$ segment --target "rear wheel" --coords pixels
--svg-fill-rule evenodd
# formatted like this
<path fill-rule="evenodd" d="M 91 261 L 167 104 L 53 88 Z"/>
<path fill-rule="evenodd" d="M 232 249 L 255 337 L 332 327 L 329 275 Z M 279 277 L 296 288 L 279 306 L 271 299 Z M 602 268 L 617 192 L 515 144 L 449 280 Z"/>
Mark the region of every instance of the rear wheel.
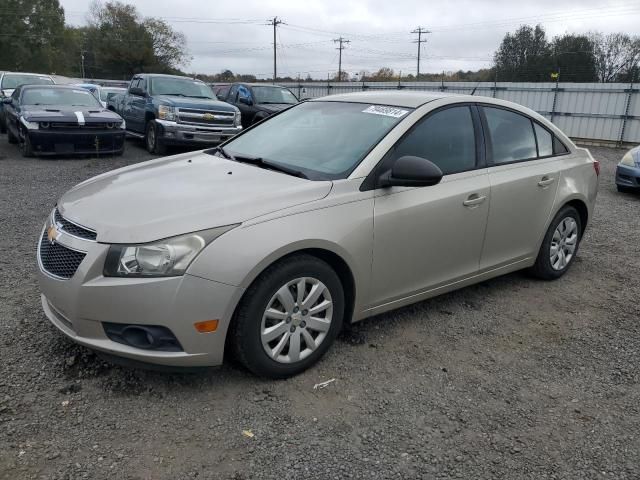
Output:
<path fill-rule="evenodd" d="M 334 270 L 325 262 L 313 256 L 302 254 L 291 257 L 268 268 L 247 291 L 237 311 L 229 338 L 238 359 L 244 366 L 257 375 L 273 378 L 284 378 L 300 373 L 318 361 L 329 348 L 342 326 L 344 310 L 344 294 L 341 282 Z"/>
<path fill-rule="evenodd" d="M 148 152 L 160 155 L 164 155 L 166 152 L 166 146 L 163 144 L 158 135 L 158 126 L 154 120 L 150 120 L 147 124 L 146 128 L 145 137 L 145 145 Z"/>
<path fill-rule="evenodd" d="M 575 208 L 570 206 L 565 206 L 560 210 L 551 223 L 542 243 L 536 262 L 531 270 L 534 276 L 543 279 L 549 280 L 558 278 L 565 274 L 574 260 L 577 253 L 582 234 L 582 228 L 580 216 Z"/>

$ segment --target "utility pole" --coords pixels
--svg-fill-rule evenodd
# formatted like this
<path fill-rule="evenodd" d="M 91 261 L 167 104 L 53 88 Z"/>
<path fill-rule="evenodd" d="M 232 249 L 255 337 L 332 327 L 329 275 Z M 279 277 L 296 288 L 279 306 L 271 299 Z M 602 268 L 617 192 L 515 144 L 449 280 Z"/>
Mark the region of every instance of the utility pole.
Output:
<path fill-rule="evenodd" d="M 350 43 L 350 40 L 344 39 L 342 36 L 337 39 L 332 40 L 335 41 L 333 42 L 339 43 L 339 47 L 335 48 L 339 50 L 339 64 L 338 77 L 338 81 L 342 81 L 342 50 L 347 47 L 344 45 Z"/>
<path fill-rule="evenodd" d="M 285 23 L 276 16 L 269 20 L 269 22 L 267 25 L 273 26 L 273 83 L 277 82 L 276 81 L 277 75 L 277 52 L 276 33 L 277 25 Z"/>
<path fill-rule="evenodd" d="M 426 38 L 422 39 L 422 35 L 431 33 L 431 32 L 420 26 L 414 30 L 410 33 L 418 34 L 418 39 L 413 41 L 413 43 L 417 43 L 418 47 L 417 56 L 417 71 L 416 80 L 419 80 L 420 72 L 420 64 L 421 48 L 421 44 L 427 42 Z"/>
<path fill-rule="evenodd" d="M 85 59 L 84 50 L 82 50 L 81 53 L 81 72 L 83 80 L 86 78 L 85 71 Z"/>

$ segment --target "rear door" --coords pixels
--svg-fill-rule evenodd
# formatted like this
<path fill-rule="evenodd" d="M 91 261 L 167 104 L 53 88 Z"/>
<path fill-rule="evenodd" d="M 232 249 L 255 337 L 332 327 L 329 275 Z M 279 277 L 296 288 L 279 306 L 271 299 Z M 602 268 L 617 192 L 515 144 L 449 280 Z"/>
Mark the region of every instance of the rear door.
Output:
<path fill-rule="evenodd" d="M 144 76 L 138 79 L 137 87 L 143 90 L 144 95 L 128 95 L 128 100 L 130 103 L 130 116 L 132 124 L 130 129 L 144 134 L 146 126 L 145 122 L 146 118 L 146 107 L 147 99 L 146 95 L 148 92 L 148 81 Z M 129 120 L 127 120 L 127 124 L 129 124 Z"/>
<path fill-rule="evenodd" d="M 552 208 L 559 182 L 560 164 L 554 150 L 552 133 L 534 120 L 518 112 L 501 107 L 485 105 L 480 107 L 487 148 L 488 171 L 491 188 L 491 197 L 486 236 L 480 266 L 481 270 L 488 270 L 535 256 Z"/>
<path fill-rule="evenodd" d="M 421 293 L 472 275 L 478 270 L 487 219 L 490 192 L 487 172 L 485 166 L 480 123 L 475 107 L 468 105 L 456 105 L 432 112 L 418 122 L 387 154 L 378 172 L 385 172 L 401 156 L 410 155 L 426 158 L 440 167 L 445 176 L 438 185 L 417 188 L 397 187 L 376 189 L 374 199 L 374 240 L 371 303 L 373 307 Z"/>

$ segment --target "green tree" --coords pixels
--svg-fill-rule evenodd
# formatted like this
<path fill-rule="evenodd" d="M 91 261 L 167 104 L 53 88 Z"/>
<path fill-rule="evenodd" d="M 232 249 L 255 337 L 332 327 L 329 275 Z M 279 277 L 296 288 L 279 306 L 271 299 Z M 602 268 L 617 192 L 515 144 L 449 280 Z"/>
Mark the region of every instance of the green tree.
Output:
<path fill-rule="evenodd" d="M 560 79 L 565 81 L 578 82 L 592 82 L 597 81 L 596 66 L 596 61 L 594 53 L 594 44 L 588 36 L 583 35 L 566 34 L 562 36 L 556 37 L 552 40 L 551 47 L 554 70 L 561 72 Z"/>
<path fill-rule="evenodd" d="M 598 80 L 602 82 L 630 81 L 640 62 L 640 37 L 632 37 L 623 33 L 614 33 L 606 35 L 599 33 L 593 33 L 590 38 L 594 45 L 595 59 L 595 64 Z"/>
<path fill-rule="evenodd" d="M 62 43 L 64 30 L 64 11 L 57 0 L 2 0 L 2 10 L 5 15 L 1 31 L 0 42 L 0 69 L 24 71 L 31 71 L 39 73 L 60 73 L 57 69 L 56 54 L 60 49 Z"/>
<path fill-rule="evenodd" d="M 506 34 L 494 56 L 495 67 L 500 81 L 538 81 L 547 79 L 551 70 L 550 59 L 550 49 L 544 29 L 539 25 L 535 26 L 523 25 L 513 33 Z"/>

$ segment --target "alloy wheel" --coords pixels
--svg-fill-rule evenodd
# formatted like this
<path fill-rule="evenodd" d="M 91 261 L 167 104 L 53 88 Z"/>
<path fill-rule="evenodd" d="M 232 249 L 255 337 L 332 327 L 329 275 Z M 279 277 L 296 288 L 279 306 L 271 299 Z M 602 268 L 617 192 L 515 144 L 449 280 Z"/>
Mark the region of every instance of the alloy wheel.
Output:
<path fill-rule="evenodd" d="M 319 280 L 311 277 L 302 277 L 293 280 L 280 287 L 268 302 L 267 307 L 263 314 L 260 333 L 262 345 L 268 356 L 275 361 L 281 363 L 293 363 L 303 360 L 321 345 L 330 329 L 333 316 L 333 301 L 328 287 Z"/>

